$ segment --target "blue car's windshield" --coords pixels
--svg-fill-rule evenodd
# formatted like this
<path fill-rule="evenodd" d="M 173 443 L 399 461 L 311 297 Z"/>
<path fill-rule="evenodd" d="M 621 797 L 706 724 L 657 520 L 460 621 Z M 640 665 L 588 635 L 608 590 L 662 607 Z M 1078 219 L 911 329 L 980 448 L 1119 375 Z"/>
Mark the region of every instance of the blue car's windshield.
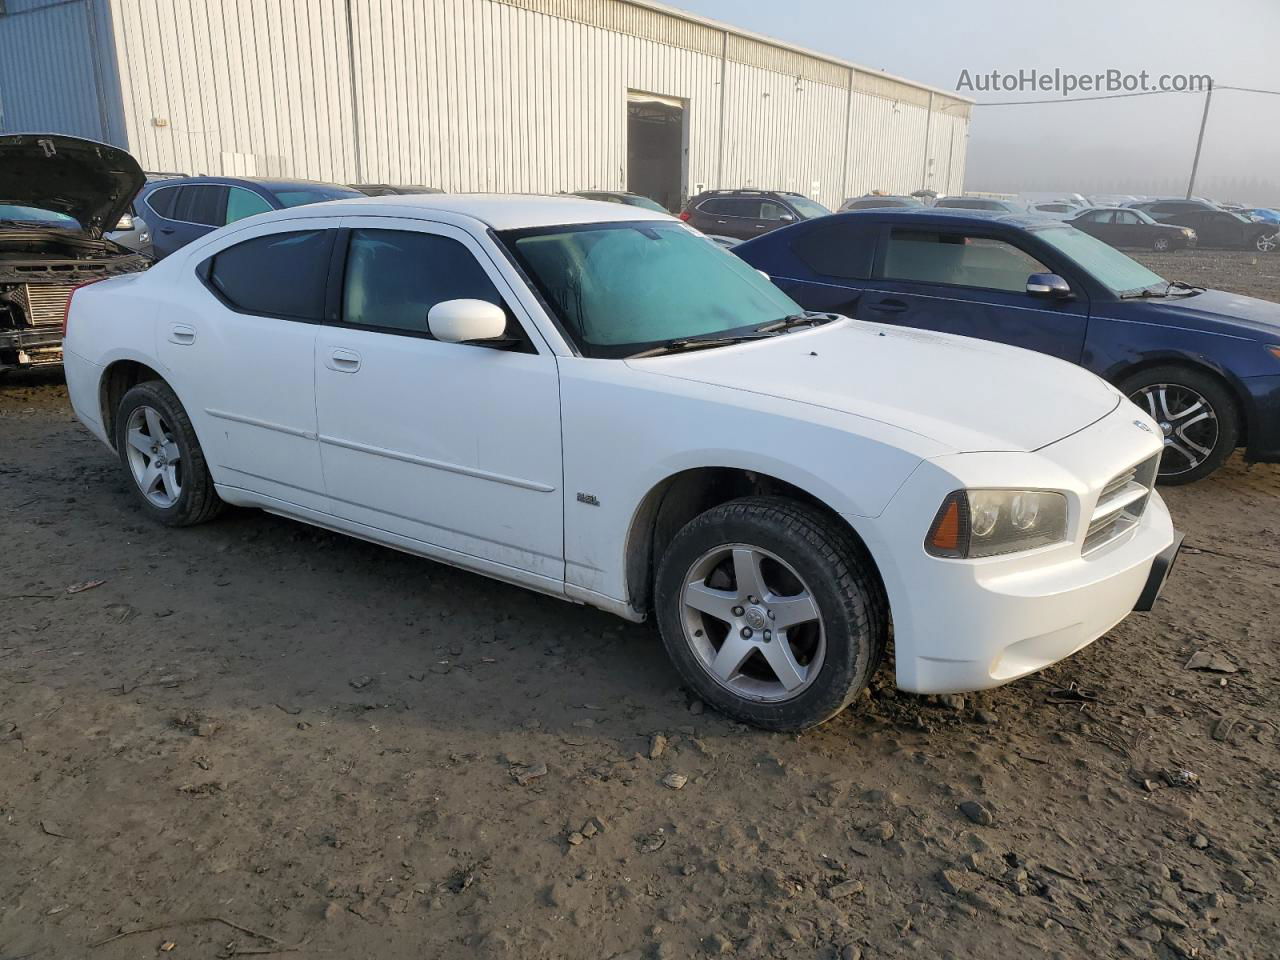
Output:
<path fill-rule="evenodd" d="M 1131 294 L 1154 286 L 1165 287 L 1167 282 L 1160 276 L 1108 244 L 1070 226 L 1037 229 L 1036 236 L 1070 259 L 1115 294 Z"/>
<path fill-rule="evenodd" d="M 0 221 L 9 221 L 70 229 L 78 229 L 80 225 L 74 218 L 64 213 L 24 205 L 0 202 Z"/>

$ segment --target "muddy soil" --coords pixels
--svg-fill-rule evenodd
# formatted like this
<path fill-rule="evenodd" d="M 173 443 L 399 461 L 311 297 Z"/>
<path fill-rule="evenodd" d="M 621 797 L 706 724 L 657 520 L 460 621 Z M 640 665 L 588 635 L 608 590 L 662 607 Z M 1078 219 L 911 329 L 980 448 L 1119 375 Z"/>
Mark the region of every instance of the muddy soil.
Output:
<path fill-rule="evenodd" d="M 759 733 L 704 710 L 681 686 L 652 629 L 257 512 L 232 511 L 206 527 L 170 531 L 143 519 L 114 457 L 73 421 L 60 376 L 28 374 L 0 382 L 0 958 L 226 957 L 294 949 L 283 956 L 351 958 L 616 958 L 1058 957 L 1265 958 L 1280 956 L 1280 646 L 1280 468 L 1233 462 L 1210 481 L 1165 492 L 1188 546 L 1155 612 L 1132 616 L 1086 650 L 1042 674 L 981 695 L 931 700 L 894 692 L 888 664 L 854 709 L 802 737 Z M 1280 259 L 1203 253 L 1144 258 L 1170 276 L 1280 298 Z"/>

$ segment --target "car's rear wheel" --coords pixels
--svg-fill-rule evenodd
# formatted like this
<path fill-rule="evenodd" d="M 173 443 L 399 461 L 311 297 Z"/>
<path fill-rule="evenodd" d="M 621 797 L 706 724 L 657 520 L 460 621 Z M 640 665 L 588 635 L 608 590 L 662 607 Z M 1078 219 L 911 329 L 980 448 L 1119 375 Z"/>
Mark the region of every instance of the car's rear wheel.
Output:
<path fill-rule="evenodd" d="M 1170 240 L 1166 237 L 1157 237 L 1153 242 L 1153 250 L 1157 252 L 1166 252 L 1171 248 Z"/>
<path fill-rule="evenodd" d="M 738 499 L 712 509 L 690 521 L 673 539 L 658 570 L 655 603 L 658 623 L 667 650 L 684 680 L 703 700 L 729 716 L 770 730 L 798 730 L 820 723 L 840 712 L 866 684 L 882 658 L 887 630 L 887 603 L 868 554 L 837 522 L 809 506 L 776 496 Z"/>
<path fill-rule="evenodd" d="M 189 526 L 212 519 L 221 509 L 222 503 L 215 490 L 200 446 L 187 414 L 171 388 L 162 381 L 154 380 L 137 384 L 126 392 L 119 405 L 116 417 L 116 447 L 133 489 L 143 508 L 153 519 L 170 526 Z"/>
<path fill-rule="evenodd" d="M 1123 382 L 1120 389 L 1155 419 L 1163 435 L 1164 445 L 1158 476 L 1159 483 L 1170 485 L 1190 483 L 1202 479 L 1218 469 L 1234 451 L 1239 438 L 1239 414 L 1234 400 L 1225 386 L 1213 376 L 1188 368 L 1173 366 L 1164 366 L 1145 370 Z"/>
<path fill-rule="evenodd" d="M 1262 233 L 1258 234 L 1255 240 L 1255 246 L 1258 251 L 1267 253 L 1274 252 L 1280 245 L 1280 231 L 1270 233 Z"/>

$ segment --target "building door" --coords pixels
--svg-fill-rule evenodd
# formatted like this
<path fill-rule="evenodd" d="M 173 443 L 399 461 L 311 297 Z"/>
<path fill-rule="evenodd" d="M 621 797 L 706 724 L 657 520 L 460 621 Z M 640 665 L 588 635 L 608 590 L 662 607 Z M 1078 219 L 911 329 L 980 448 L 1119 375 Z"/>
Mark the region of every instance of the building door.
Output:
<path fill-rule="evenodd" d="M 687 147 L 686 112 L 683 100 L 647 94 L 630 93 L 627 106 L 627 190 L 654 200 L 672 212 L 678 212 L 685 198 L 685 182 Z"/>

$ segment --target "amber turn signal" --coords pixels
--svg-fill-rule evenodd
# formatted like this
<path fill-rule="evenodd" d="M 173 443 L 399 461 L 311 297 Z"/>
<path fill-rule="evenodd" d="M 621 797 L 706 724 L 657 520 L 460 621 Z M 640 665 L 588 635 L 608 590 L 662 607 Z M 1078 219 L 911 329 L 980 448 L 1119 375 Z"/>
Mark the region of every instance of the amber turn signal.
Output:
<path fill-rule="evenodd" d="M 968 539 L 968 504 L 964 491 L 957 491 L 952 493 L 945 499 L 934 520 L 926 540 L 926 550 L 934 556 L 958 558 L 965 556 Z"/>

